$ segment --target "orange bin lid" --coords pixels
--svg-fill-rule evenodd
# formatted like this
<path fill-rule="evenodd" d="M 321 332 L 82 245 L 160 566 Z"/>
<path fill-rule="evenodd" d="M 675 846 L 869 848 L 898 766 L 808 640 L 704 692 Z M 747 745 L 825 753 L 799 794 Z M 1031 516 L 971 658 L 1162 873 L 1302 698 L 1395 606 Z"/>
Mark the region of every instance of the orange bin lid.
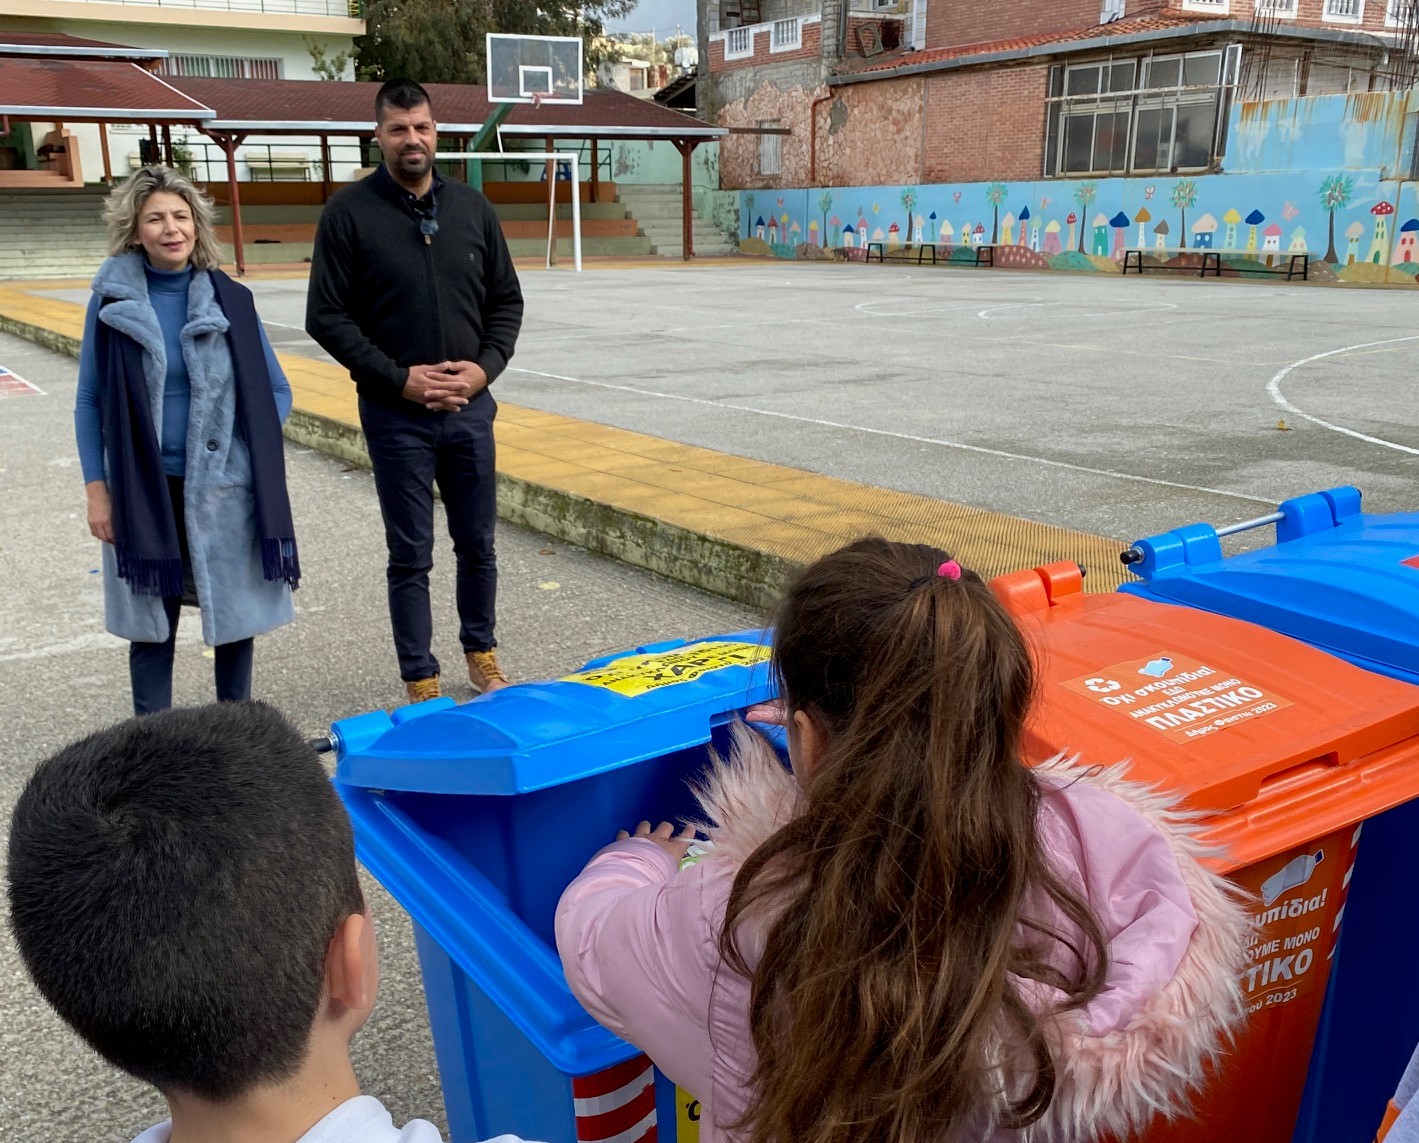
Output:
<path fill-rule="evenodd" d="M 1223 869 L 1234 869 L 1375 815 L 1419 795 L 1419 687 L 1370 673 L 1290 638 L 1241 621 L 1122 594 L 1085 595 L 1079 566 L 1063 563 L 998 577 L 991 585 L 1036 650 L 1040 692 L 1027 736 L 1028 761 L 1036 763 L 1062 753 L 1090 766 L 1128 761 L 1131 779 L 1181 794 L 1187 808 L 1210 814 L 1207 840 L 1227 847 Z"/>

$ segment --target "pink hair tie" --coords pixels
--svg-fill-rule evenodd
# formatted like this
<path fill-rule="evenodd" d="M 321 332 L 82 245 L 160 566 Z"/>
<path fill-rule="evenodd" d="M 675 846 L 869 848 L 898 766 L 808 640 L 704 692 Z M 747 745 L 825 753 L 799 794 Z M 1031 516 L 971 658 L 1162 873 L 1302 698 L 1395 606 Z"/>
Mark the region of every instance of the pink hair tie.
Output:
<path fill-rule="evenodd" d="M 941 564 L 938 569 L 938 576 L 954 581 L 958 581 L 961 578 L 962 570 L 959 564 L 953 558 Z"/>

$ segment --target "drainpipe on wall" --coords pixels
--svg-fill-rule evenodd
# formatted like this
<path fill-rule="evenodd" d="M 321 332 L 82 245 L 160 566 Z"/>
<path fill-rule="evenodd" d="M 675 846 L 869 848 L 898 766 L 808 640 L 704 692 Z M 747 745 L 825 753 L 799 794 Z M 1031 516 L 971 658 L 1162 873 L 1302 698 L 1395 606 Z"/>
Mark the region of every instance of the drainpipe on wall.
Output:
<path fill-rule="evenodd" d="M 830 91 L 827 95 L 816 98 L 810 103 L 810 138 L 809 142 L 810 158 L 809 185 L 816 185 L 816 110 L 821 104 L 831 101 L 835 95 Z"/>

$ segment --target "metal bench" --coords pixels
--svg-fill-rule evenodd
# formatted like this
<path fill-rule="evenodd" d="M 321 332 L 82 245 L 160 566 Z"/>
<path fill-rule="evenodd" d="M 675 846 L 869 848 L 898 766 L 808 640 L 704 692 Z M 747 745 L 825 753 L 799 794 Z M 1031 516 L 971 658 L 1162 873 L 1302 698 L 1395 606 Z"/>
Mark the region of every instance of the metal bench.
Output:
<path fill-rule="evenodd" d="M 1126 250 L 1123 268 L 1125 276 L 1131 269 L 1141 275 L 1146 269 L 1163 270 L 1184 270 L 1191 272 L 1193 267 L 1146 266 L 1143 260 L 1145 254 L 1200 254 L 1202 259 L 1198 274 L 1203 278 L 1208 276 L 1221 277 L 1223 265 L 1222 254 L 1235 252 L 1204 249 L 1167 248 L 1134 248 Z M 1309 252 L 1292 252 L 1285 253 L 1286 265 L 1259 269 L 1251 267 L 1239 272 L 1250 274 L 1268 274 L 1286 277 L 1287 282 L 1299 278 L 1307 281 L 1311 256 Z"/>
<path fill-rule="evenodd" d="M 995 246 L 991 244 L 983 244 L 978 246 L 965 247 L 974 253 L 974 265 L 978 267 L 983 266 L 993 267 Z M 931 264 L 937 264 L 937 245 L 932 243 L 908 244 L 903 248 L 909 252 L 915 244 L 917 252 L 916 263 L 920 265 L 924 264 L 924 258 L 929 252 Z M 866 246 L 865 261 L 873 261 L 873 250 L 877 255 L 876 260 L 880 263 L 885 261 L 885 243 L 878 241 L 869 241 Z"/>
<path fill-rule="evenodd" d="M 1147 267 L 1143 261 L 1144 255 L 1148 253 L 1174 255 L 1199 253 L 1202 258 L 1199 277 L 1205 278 L 1210 273 L 1216 277 L 1221 277 L 1221 251 L 1205 249 L 1192 249 L 1177 247 L 1159 247 L 1150 251 L 1145 248 L 1132 248 L 1125 251 L 1123 272 L 1126 276 L 1131 269 L 1142 275 L 1146 269 L 1165 270 L 1183 270 L 1192 271 L 1194 267 L 1169 267 L 1165 266 Z"/>

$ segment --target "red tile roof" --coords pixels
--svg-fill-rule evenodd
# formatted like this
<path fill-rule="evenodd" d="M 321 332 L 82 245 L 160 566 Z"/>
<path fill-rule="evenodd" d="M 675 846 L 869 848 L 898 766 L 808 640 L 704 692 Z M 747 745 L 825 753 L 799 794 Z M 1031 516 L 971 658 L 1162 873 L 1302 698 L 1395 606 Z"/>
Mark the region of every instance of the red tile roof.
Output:
<path fill-rule="evenodd" d="M 160 121 L 194 122 L 212 117 L 210 109 L 132 63 L 92 60 L 11 58 L 0 67 L 0 115 L 48 120 L 137 122 Z"/>
<path fill-rule="evenodd" d="M 1212 15 L 1189 16 L 1172 11 L 1120 20 L 1104 25 L 1094 25 L 1069 31 L 901 53 L 888 60 L 878 60 L 866 66 L 853 69 L 850 74 L 889 71 L 904 67 L 915 67 L 982 56 L 1020 52 L 1056 45 L 1064 46 L 1078 42 L 1152 31 L 1173 30 L 1216 20 Z"/>
<path fill-rule="evenodd" d="M 11 55 L 75 56 L 80 57 L 107 56 L 111 58 L 154 59 L 164 58 L 170 53 L 161 49 L 147 49 L 78 37 L 62 33 L 0 30 L 0 54 Z"/>
<path fill-rule="evenodd" d="M 323 130 L 364 131 L 372 129 L 376 82 L 284 80 L 276 81 L 172 77 L 172 85 L 216 111 L 212 126 L 234 129 L 277 126 L 287 133 L 310 133 Z M 588 89 L 581 105 L 548 103 L 534 110 L 530 105 L 518 105 L 503 126 L 505 133 L 536 136 L 546 130 L 564 137 L 707 137 L 725 134 L 725 130 L 649 101 L 616 91 Z M 436 117 L 445 132 L 472 133 L 480 127 L 492 110 L 483 87 L 474 85 L 427 84 Z"/>

